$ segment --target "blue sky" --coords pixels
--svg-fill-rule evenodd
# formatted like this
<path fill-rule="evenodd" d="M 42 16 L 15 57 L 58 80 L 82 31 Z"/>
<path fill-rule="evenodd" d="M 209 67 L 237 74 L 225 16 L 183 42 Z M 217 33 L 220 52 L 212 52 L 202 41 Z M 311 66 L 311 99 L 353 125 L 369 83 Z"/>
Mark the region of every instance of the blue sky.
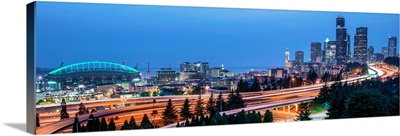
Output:
<path fill-rule="evenodd" d="M 335 18 L 339 15 L 346 17 L 346 26 L 351 37 L 351 47 L 353 51 L 355 29 L 359 27 L 368 27 L 368 45 L 375 46 L 375 52 L 381 52 L 381 47 L 388 44 L 388 35 L 399 36 L 399 15 L 393 14 L 374 14 L 358 13 L 270 10 L 223 8 L 178 7 L 164 6 L 125 5 L 105 4 L 65 3 L 38 2 L 37 7 L 36 44 L 37 66 L 51 68 L 58 67 L 60 63 L 69 64 L 85 61 L 98 61 L 123 62 L 132 67 L 137 63 L 144 68 L 149 61 L 152 67 L 179 67 L 180 62 L 208 61 L 213 68 L 222 64 L 226 67 L 278 67 L 284 65 L 284 53 L 287 47 L 293 60 L 295 51 L 304 51 L 306 61 L 310 59 L 310 42 L 322 42 L 327 38 L 335 40 Z"/>

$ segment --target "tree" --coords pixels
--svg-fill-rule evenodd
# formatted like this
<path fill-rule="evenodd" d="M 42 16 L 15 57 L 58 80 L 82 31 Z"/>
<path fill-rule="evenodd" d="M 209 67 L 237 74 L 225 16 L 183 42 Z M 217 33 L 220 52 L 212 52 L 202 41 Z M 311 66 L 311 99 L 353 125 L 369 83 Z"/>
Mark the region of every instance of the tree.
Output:
<path fill-rule="evenodd" d="M 253 92 L 261 91 L 261 86 L 257 78 L 252 79 L 254 80 L 254 81 L 251 87 L 250 86 L 250 91 Z"/>
<path fill-rule="evenodd" d="M 129 127 L 127 128 L 132 129 L 136 129 L 140 127 L 138 126 L 137 126 L 134 116 L 131 116 L 129 123 Z"/>
<path fill-rule="evenodd" d="M 88 132 L 92 132 L 93 130 L 95 118 L 94 117 L 91 113 L 90 115 L 87 122 L 88 122 L 86 126 L 86 131 Z"/>
<path fill-rule="evenodd" d="M 87 132 L 86 126 L 84 125 L 82 125 L 81 130 L 81 132 Z"/>
<path fill-rule="evenodd" d="M 389 106 L 387 98 L 380 94 L 377 90 L 372 89 L 368 88 L 370 89 L 361 89 L 357 90 L 351 95 L 347 101 L 346 108 L 346 109 L 343 115 L 344 118 L 365 117 L 369 117 L 386 116 L 390 115 L 389 110 Z"/>
<path fill-rule="evenodd" d="M 244 100 L 243 99 L 239 89 L 237 89 L 235 95 L 232 90 L 231 93 L 229 95 L 228 100 L 228 104 L 227 104 L 230 110 L 231 109 L 244 108 L 246 105 Z"/>
<path fill-rule="evenodd" d="M 203 90 L 201 87 L 196 86 L 193 90 L 192 93 L 193 95 L 198 94 L 203 94 L 206 92 L 204 91 Z"/>
<path fill-rule="evenodd" d="M 72 125 L 73 129 L 72 127 L 73 130 L 71 131 L 74 133 L 80 132 L 80 128 L 81 130 L 80 126 L 81 128 L 80 123 L 78 117 L 76 116 L 73 124 Z"/>
<path fill-rule="evenodd" d="M 140 128 L 145 129 L 153 128 L 154 126 L 153 125 L 148 118 L 147 114 L 144 114 L 143 118 L 141 122 Z"/>
<path fill-rule="evenodd" d="M 221 112 L 227 110 L 227 105 L 222 96 L 222 95 L 221 91 L 220 94 L 219 94 L 217 99 L 215 103 L 216 105 L 216 112 Z"/>
<path fill-rule="evenodd" d="M 108 126 L 105 118 L 103 117 L 102 117 L 100 122 L 99 131 L 107 131 L 108 130 Z"/>
<path fill-rule="evenodd" d="M 100 123 L 101 125 L 99 118 L 95 118 L 94 121 L 93 127 L 93 131 L 99 131 L 100 129 Z"/>
<path fill-rule="evenodd" d="M 122 125 L 120 130 L 129 130 L 129 124 L 127 120 L 125 120 L 123 125 Z"/>
<path fill-rule="evenodd" d="M 194 115 L 199 116 L 203 115 L 204 113 L 205 106 L 204 108 L 203 103 L 200 95 L 196 103 L 195 110 L 194 108 L 195 112 Z"/>
<path fill-rule="evenodd" d="M 82 102 L 79 104 L 78 115 L 82 115 L 86 113 L 86 109 L 83 103 Z"/>
<path fill-rule="evenodd" d="M 37 113 L 36 116 L 36 127 L 40 127 L 39 113 Z"/>
<path fill-rule="evenodd" d="M 62 99 L 61 105 L 60 118 L 63 119 L 69 118 L 69 114 L 67 113 L 67 109 L 65 99 Z"/>
<path fill-rule="evenodd" d="M 181 111 L 180 115 L 183 119 L 187 119 L 192 117 L 193 115 L 190 111 L 190 106 L 188 98 L 186 98 L 182 108 Z"/>
<path fill-rule="evenodd" d="M 248 82 L 243 80 L 242 78 L 241 78 L 238 83 L 237 88 L 239 90 L 243 92 L 249 92 L 250 91 Z"/>
<path fill-rule="evenodd" d="M 266 110 L 266 113 L 265 111 L 263 122 L 273 122 L 273 115 L 271 111 L 270 110 Z"/>
<path fill-rule="evenodd" d="M 117 130 L 116 129 L 116 126 L 114 122 L 114 120 L 112 117 L 108 125 L 108 130 L 113 131 Z"/>
<path fill-rule="evenodd" d="M 169 99 L 167 104 L 166 108 L 162 114 L 163 115 L 162 118 L 164 121 L 164 125 L 166 125 L 172 122 L 177 119 L 177 111 L 175 110 L 173 105 L 171 99 Z"/>
<path fill-rule="evenodd" d="M 310 118 L 311 112 L 308 107 L 308 103 L 301 103 L 299 107 L 299 111 L 296 113 L 298 114 L 296 119 L 294 120 L 299 121 L 303 121 L 312 120 L 312 118 Z"/>
<path fill-rule="evenodd" d="M 313 68 L 312 67 L 308 73 L 307 78 L 308 82 L 309 81 L 313 84 L 317 83 L 316 82 L 316 78 L 317 80 L 318 76 Z"/>
<path fill-rule="evenodd" d="M 187 118 L 185 122 L 185 127 L 186 127 L 190 126 L 189 119 Z"/>
<path fill-rule="evenodd" d="M 323 76 L 321 77 L 323 82 L 327 82 L 332 81 L 332 77 L 330 73 L 329 72 L 325 72 Z"/>
<path fill-rule="evenodd" d="M 236 123 L 241 124 L 248 123 L 249 121 L 247 116 L 244 110 L 241 110 L 237 115 Z"/>
<path fill-rule="evenodd" d="M 158 92 L 154 91 L 152 94 L 152 96 L 158 96 L 159 95 Z"/>
<path fill-rule="evenodd" d="M 213 116 L 215 113 L 216 109 L 215 104 L 216 106 L 215 99 L 213 97 L 213 93 L 211 93 L 210 97 L 206 106 L 206 111 L 211 115 L 209 116 Z"/>

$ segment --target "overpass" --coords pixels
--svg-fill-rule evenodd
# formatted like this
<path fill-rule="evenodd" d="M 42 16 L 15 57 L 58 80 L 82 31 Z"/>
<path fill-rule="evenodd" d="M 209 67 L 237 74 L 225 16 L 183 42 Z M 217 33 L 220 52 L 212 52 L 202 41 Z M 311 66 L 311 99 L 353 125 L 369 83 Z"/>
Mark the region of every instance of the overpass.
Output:
<path fill-rule="evenodd" d="M 319 91 L 320 88 L 325 85 L 330 85 L 335 82 L 329 82 L 324 84 L 318 84 L 306 86 L 285 89 L 265 92 L 258 92 L 244 93 L 241 95 L 247 95 L 252 94 L 249 96 L 242 99 L 246 100 L 251 100 L 263 98 L 268 97 L 284 95 L 291 94 L 298 94 L 313 91 Z M 237 109 L 221 112 L 228 115 L 235 114 L 239 111 L 243 110 L 248 111 L 261 109 L 272 108 L 286 105 L 290 105 L 303 102 L 312 101 L 315 97 L 304 97 L 273 102 L 249 106 L 245 108 Z M 74 118 L 68 118 L 42 127 L 38 127 L 35 134 L 52 134 L 62 129 L 72 125 Z M 142 109 L 151 108 L 150 104 L 145 104 L 129 107 L 115 109 L 92 113 L 96 117 L 100 117 L 117 114 L 130 111 L 138 110 Z M 190 96 L 181 96 L 159 97 L 156 98 L 164 98 L 156 101 L 162 102 L 166 102 L 170 97 L 173 102 L 186 100 L 184 99 L 189 98 L 197 97 L 199 95 L 194 95 Z M 341 82 L 356 82 L 372 78 L 371 76 L 361 76 L 354 78 L 341 80 Z M 82 122 L 87 120 L 90 115 L 82 115 L 78 117 L 79 121 Z M 151 103 L 154 98 L 139 98 L 141 100 Z M 175 127 L 176 123 L 175 123 L 161 127 L 164 128 Z M 210 95 L 208 95 L 201 95 L 206 97 Z M 381 76 L 378 72 L 377 76 Z M 162 103 L 158 103 L 159 107 Z M 255 94 L 257 96 L 250 96 Z M 227 94 L 226 93 L 225 98 Z"/>

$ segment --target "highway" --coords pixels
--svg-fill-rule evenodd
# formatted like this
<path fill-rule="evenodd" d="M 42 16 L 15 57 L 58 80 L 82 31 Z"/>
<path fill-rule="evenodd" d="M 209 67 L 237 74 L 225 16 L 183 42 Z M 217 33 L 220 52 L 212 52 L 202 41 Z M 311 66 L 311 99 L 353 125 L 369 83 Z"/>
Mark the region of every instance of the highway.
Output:
<path fill-rule="evenodd" d="M 249 103 L 246 108 L 232 110 L 221 112 L 229 115 L 231 114 L 235 114 L 239 111 L 243 110 L 248 111 L 263 109 L 280 106 L 307 101 L 313 100 L 318 94 L 319 90 L 324 84 L 316 84 L 314 85 L 292 88 L 263 92 L 240 93 L 245 97 L 243 99 Z M 193 99 L 197 99 L 198 95 L 187 96 L 168 96 L 158 97 L 126 99 L 127 101 L 124 103 L 134 102 L 138 105 L 128 107 L 111 109 L 112 110 L 106 110 L 93 113 L 94 117 L 115 116 L 128 112 L 132 112 L 136 111 L 143 114 L 143 110 L 148 110 L 152 108 L 152 99 L 157 98 L 157 103 L 154 105 L 159 106 L 165 106 L 165 102 L 172 98 L 174 105 L 178 105 L 178 102 L 183 103 L 184 99 L 189 98 Z M 74 118 L 72 116 L 71 118 L 51 123 L 37 128 L 36 134 L 50 134 L 55 133 L 69 126 L 74 122 Z M 366 76 L 361 76 L 354 78 L 350 79 L 342 80 L 342 82 L 349 81 L 347 82 L 352 82 L 364 80 L 372 77 Z M 103 105 L 105 105 L 115 103 L 121 103 L 121 100 L 109 100 L 108 104 L 107 101 L 101 101 Z M 78 116 L 81 122 L 87 121 L 89 114 Z M 287 95 L 296 96 L 296 98 L 286 99 L 279 99 L 279 97 L 283 97 Z M 209 96 L 209 94 L 206 94 L 202 96 L 204 104 Z M 264 101 L 271 97 L 278 98 L 271 101 Z M 174 123 L 163 127 L 175 127 L 176 123 Z M 333 84 L 335 82 L 328 82 L 327 85 Z M 265 100 L 262 102 L 257 102 L 257 100 Z M 84 104 L 97 103 L 93 102 L 88 101 L 90 102 Z M 225 94 L 224 97 L 225 98 L 230 94 Z M 308 93 L 314 95 L 303 95 Z M 180 106 L 175 106 L 176 110 Z M 216 98 L 217 94 L 213 96 Z M 160 110 L 159 112 L 160 116 L 161 114 Z"/>

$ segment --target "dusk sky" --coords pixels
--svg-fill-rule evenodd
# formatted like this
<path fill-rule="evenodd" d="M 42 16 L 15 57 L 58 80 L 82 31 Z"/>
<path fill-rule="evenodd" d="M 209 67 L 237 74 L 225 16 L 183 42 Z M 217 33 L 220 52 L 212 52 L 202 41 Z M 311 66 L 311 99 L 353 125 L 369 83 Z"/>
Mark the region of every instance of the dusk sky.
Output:
<path fill-rule="evenodd" d="M 210 63 L 211 67 L 216 67 L 222 64 L 227 68 L 232 67 L 280 67 L 284 65 L 284 53 L 287 47 L 290 52 L 290 59 L 293 60 L 295 51 L 305 51 L 305 61 L 310 60 L 310 42 L 322 42 L 327 38 L 335 41 L 335 29 L 336 17 L 340 15 L 345 17 L 347 30 L 351 37 L 351 49 L 353 53 L 354 37 L 356 27 L 368 27 L 368 46 L 375 46 L 375 52 L 381 52 L 382 46 L 388 46 L 388 35 L 399 36 L 399 14 L 370 14 L 335 12 L 324 12 L 269 10 L 222 8 L 211 8 L 131 5 L 67 3 L 59 3 L 37 2 L 36 49 L 36 65 L 40 67 L 55 68 L 63 61 L 65 65 L 86 61 L 107 61 L 120 63 L 125 62 L 129 67 L 139 63 L 139 67 L 147 67 L 148 61 L 153 68 L 168 67 L 178 68 L 180 63 L 186 61 L 192 62 L 199 61 L 205 61 Z"/>

